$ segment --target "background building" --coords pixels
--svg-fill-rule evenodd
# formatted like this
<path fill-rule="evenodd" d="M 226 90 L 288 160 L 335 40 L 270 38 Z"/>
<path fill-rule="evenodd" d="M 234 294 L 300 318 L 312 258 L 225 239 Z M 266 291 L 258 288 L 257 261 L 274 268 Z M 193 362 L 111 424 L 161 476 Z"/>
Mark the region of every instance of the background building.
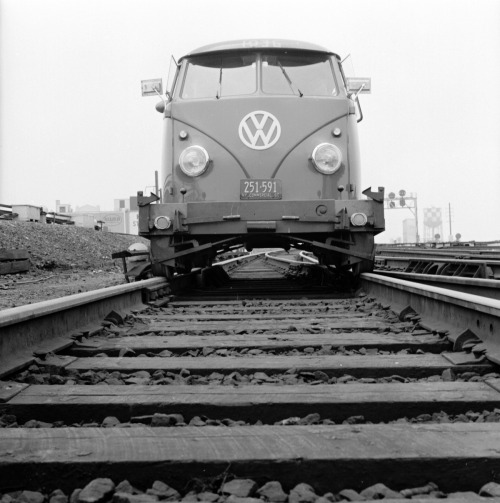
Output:
<path fill-rule="evenodd" d="M 99 212 L 100 210 L 100 206 L 98 205 L 85 205 L 81 206 L 76 206 L 75 211 L 76 212 L 80 213 L 91 212 Z"/>
<path fill-rule="evenodd" d="M 416 236 L 417 232 L 416 225 L 416 220 L 413 218 L 410 218 L 403 220 L 403 243 L 414 243 L 418 241 Z"/>
<path fill-rule="evenodd" d="M 72 209 L 70 204 L 68 203 L 61 203 L 60 200 L 56 200 L 56 210 L 55 208 L 56 213 L 66 213 L 64 214 L 72 213 Z"/>

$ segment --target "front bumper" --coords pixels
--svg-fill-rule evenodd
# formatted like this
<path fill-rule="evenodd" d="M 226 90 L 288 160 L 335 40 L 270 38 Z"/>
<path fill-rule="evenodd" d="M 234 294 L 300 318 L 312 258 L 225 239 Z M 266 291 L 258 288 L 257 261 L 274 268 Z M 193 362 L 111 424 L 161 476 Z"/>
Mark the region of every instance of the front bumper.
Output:
<path fill-rule="evenodd" d="M 177 233 L 188 234 L 192 236 L 215 235 L 230 235 L 267 232 L 279 234 L 293 234 L 330 233 L 340 230 L 349 230 L 353 232 L 369 232 L 375 235 L 384 230 L 383 204 L 370 200 L 328 200 L 306 201 L 279 201 L 194 202 L 182 203 L 150 204 L 140 207 L 139 216 L 139 234 L 148 237 L 170 236 Z M 355 213 L 364 213 L 368 219 L 366 225 L 358 227 L 352 225 L 349 218 Z M 167 217 L 170 224 L 167 229 L 156 229 L 155 224 L 157 217 Z"/>

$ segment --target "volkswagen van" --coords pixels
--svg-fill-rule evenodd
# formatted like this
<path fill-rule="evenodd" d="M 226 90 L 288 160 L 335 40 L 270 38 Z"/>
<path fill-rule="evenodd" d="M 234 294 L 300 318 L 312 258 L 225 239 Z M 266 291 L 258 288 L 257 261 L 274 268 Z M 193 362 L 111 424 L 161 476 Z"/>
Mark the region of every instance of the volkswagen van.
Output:
<path fill-rule="evenodd" d="M 179 59 L 171 87 L 163 93 L 160 81 L 143 81 L 143 93 L 162 97 L 156 108 L 163 116 L 163 150 L 158 194 L 138 195 L 140 234 L 151 240 L 152 269 L 155 275 L 168 275 L 210 265 L 219 253 L 243 246 L 249 249 L 266 247 L 297 248 L 313 252 L 321 263 L 356 273 L 371 269 L 373 264 L 374 236 L 384 230 L 383 189 L 361 191 L 359 150 L 357 128 L 362 115 L 358 94 L 370 91 L 369 79 L 346 80 L 339 56 L 327 49 L 310 43 L 285 40 L 242 40 L 212 44 L 195 50 Z"/>

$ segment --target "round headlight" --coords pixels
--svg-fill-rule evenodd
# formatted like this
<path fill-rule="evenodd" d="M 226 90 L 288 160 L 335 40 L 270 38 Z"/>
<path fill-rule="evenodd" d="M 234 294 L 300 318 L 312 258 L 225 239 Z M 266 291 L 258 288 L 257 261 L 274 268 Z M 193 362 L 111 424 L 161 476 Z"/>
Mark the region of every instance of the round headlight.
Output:
<path fill-rule="evenodd" d="M 179 158 L 179 164 L 182 171 L 187 175 L 191 177 L 199 176 L 207 169 L 209 162 L 209 157 L 207 151 L 203 147 L 194 145 L 189 147 L 182 151 Z"/>
<path fill-rule="evenodd" d="M 329 175 L 335 173 L 340 167 L 342 160 L 342 154 L 339 148 L 332 144 L 326 143 L 322 143 L 315 148 L 312 154 L 312 160 L 315 167 L 320 173 Z"/>

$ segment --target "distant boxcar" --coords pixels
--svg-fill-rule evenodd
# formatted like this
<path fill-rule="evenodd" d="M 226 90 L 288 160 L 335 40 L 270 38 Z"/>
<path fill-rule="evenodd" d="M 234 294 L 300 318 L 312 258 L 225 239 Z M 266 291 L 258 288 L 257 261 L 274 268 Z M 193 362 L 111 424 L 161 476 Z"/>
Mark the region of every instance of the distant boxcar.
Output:
<path fill-rule="evenodd" d="M 39 222 L 41 219 L 41 207 L 30 205 L 12 205 L 12 213 L 17 214 L 17 219 L 21 221 L 28 221 Z"/>

